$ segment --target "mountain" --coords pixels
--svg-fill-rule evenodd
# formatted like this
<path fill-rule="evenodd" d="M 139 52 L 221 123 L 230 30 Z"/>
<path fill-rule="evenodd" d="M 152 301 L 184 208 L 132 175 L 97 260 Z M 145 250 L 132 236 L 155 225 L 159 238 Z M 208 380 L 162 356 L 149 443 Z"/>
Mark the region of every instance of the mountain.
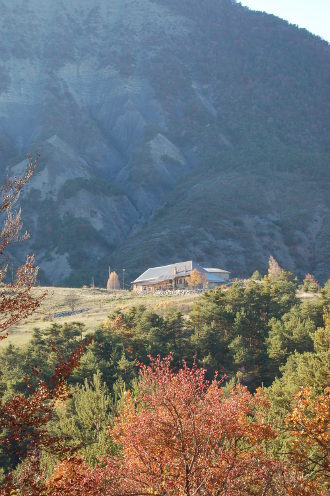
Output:
<path fill-rule="evenodd" d="M 124 267 L 130 279 L 148 267 L 189 259 L 230 270 L 233 276 L 246 276 L 256 269 L 265 270 L 269 254 L 275 256 L 281 265 L 301 275 L 309 271 L 322 281 L 329 277 L 329 193 L 330 51 L 326 42 L 273 16 L 251 11 L 230 0 L 83 0 L 77 2 L 59 0 L 0 0 L 0 146 L 2 174 L 17 174 L 24 170 L 26 153 L 40 149 L 39 168 L 22 197 L 24 224 L 31 232 L 29 247 L 37 256 L 43 282 L 72 285 L 88 283 L 93 274 L 97 284 L 105 284 L 108 265 L 119 270 Z M 20 258 L 27 245 L 16 250 L 15 257 Z"/>

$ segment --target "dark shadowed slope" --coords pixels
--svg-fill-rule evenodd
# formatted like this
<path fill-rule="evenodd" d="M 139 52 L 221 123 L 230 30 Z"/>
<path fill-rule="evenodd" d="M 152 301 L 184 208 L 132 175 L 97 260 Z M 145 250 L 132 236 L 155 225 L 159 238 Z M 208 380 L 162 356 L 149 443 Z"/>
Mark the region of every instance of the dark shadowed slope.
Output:
<path fill-rule="evenodd" d="M 256 268 L 264 269 L 270 252 L 286 267 L 301 273 L 312 272 L 322 280 L 329 276 L 329 177 L 330 67 L 329 44 L 272 16 L 252 12 L 228 0 L 84 0 L 79 2 L 24 0 L 0 0 L 0 148 L 2 165 L 9 163 L 11 173 L 21 171 L 25 152 L 40 147 L 41 153 L 40 168 L 25 196 L 24 217 L 32 234 L 31 245 L 37 255 L 44 279 L 55 283 L 80 284 L 95 274 L 97 283 L 105 283 L 107 266 L 125 267 L 132 278 L 147 266 L 194 258 L 201 262 L 224 267 L 236 275 L 246 275 Z"/>

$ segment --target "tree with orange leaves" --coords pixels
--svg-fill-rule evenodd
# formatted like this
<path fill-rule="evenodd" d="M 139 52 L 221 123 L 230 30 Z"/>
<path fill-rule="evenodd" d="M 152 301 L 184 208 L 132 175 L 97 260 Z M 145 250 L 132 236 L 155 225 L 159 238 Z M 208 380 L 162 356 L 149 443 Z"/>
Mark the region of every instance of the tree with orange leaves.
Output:
<path fill-rule="evenodd" d="M 271 255 L 269 258 L 268 265 L 268 275 L 269 279 L 276 279 L 280 277 L 282 270 L 276 259 Z"/>
<path fill-rule="evenodd" d="M 205 381 L 205 370 L 195 367 L 189 368 L 185 365 L 177 373 L 171 370 L 171 355 L 165 359 L 152 359 L 150 366 L 141 366 L 139 381 L 135 393 L 127 393 L 124 408 L 109 433 L 122 449 L 119 455 L 106 457 L 94 468 L 87 467 L 83 458 L 72 458 L 59 463 L 48 482 L 46 494 L 50 496 L 65 494 L 87 496 L 145 496 L 149 495 L 170 496 L 320 496 L 319 488 L 313 483 L 306 480 L 300 469 L 273 458 L 267 451 L 268 445 L 276 436 L 276 432 L 265 420 L 269 404 L 260 390 L 253 396 L 245 387 L 237 386 L 227 391 L 217 377 L 211 382 Z"/>
<path fill-rule="evenodd" d="M 194 288 L 200 286 L 200 285 L 205 286 L 207 282 L 207 278 L 206 274 L 201 272 L 197 269 L 193 269 L 188 278 L 187 277 L 188 285 L 193 287 Z"/>
<path fill-rule="evenodd" d="M 122 489 L 121 481 L 118 476 L 120 469 L 120 462 L 118 458 L 100 460 L 99 466 L 92 468 L 87 465 L 83 457 L 74 456 L 58 463 L 52 475 L 47 482 L 45 495 L 50 496 L 62 496 L 66 495 L 75 496 L 104 496 L 122 494 Z"/>
<path fill-rule="evenodd" d="M 118 274 L 114 271 L 110 273 L 109 276 L 107 283 L 107 290 L 120 290 L 120 282 Z"/>
<path fill-rule="evenodd" d="M 77 457 L 72 457 L 58 463 L 53 474 L 47 484 L 47 493 L 52 496 L 62 496 L 65 494 L 70 494 L 70 496 L 83 496 L 87 494 L 90 496 L 99 496 L 99 489 L 95 483 L 94 477 L 91 476 L 90 470 L 83 457 Z"/>
<path fill-rule="evenodd" d="M 290 456 L 294 464 L 304 475 L 307 481 L 311 481 L 319 487 L 319 494 L 326 489 L 330 474 L 330 450 L 329 446 L 330 442 L 329 430 L 330 410 L 330 388 L 326 388 L 325 393 L 314 398 L 312 388 L 303 388 L 297 393 L 293 411 L 286 417 L 286 425 L 289 430 L 293 440 L 291 446 Z"/>
<path fill-rule="evenodd" d="M 126 492 L 142 494 L 149 491 L 161 495 L 191 495 L 248 494 L 263 494 L 276 469 L 276 463 L 270 460 L 262 446 L 262 442 L 271 439 L 275 434 L 270 426 L 266 424 L 258 412 L 263 405 L 264 399 L 250 394 L 246 388 L 240 386 L 233 388 L 228 396 L 224 395 L 224 390 L 217 378 L 211 383 L 205 380 L 205 370 L 195 367 L 189 369 L 186 365 L 176 374 L 170 368 L 171 356 L 162 361 L 158 358 L 152 361 L 150 367 L 142 366 L 140 374 L 140 380 L 137 397 L 128 399 L 124 410 L 112 432 L 113 437 L 123 448 L 123 458 Z"/>
<path fill-rule="evenodd" d="M 164 496 L 178 496 L 259 495 L 274 494 L 278 483 L 276 479 L 280 464 L 269 457 L 263 444 L 275 436 L 273 429 L 265 422 L 262 412 L 266 406 L 265 399 L 260 393 L 254 396 L 245 388 L 237 385 L 226 395 L 221 381 L 216 378 L 210 383 L 205 380 L 205 370 L 195 367 L 189 368 L 185 365 L 177 374 L 170 368 L 171 358 L 152 360 L 151 365 L 141 367 L 137 397 L 128 395 L 124 409 L 110 434 L 123 447 L 122 461 L 116 480 L 121 480 L 121 486 L 114 491 L 109 487 L 107 494 L 114 494 L 156 494 Z"/>

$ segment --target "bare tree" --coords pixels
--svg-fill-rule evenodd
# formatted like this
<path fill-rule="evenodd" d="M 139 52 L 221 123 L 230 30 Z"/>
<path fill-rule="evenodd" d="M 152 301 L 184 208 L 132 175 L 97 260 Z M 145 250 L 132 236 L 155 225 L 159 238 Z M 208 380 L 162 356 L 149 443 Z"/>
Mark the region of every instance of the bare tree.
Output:
<path fill-rule="evenodd" d="M 8 248 L 11 244 L 26 240 L 29 236 L 28 232 L 21 234 L 22 227 L 21 212 L 20 208 L 15 209 L 24 185 L 30 180 L 36 168 L 39 156 L 34 159 L 28 156 L 28 165 L 24 175 L 21 177 L 15 177 L 11 179 L 6 179 L 0 190 L 0 300 L 0 340 L 7 337 L 9 327 L 32 314 L 40 304 L 44 295 L 40 296 L 33 296 L 31 289 L 35 283 L 38 272 L 38 268 L 34 264 L 34 255 L 27 255 L 26 262 L 17 268 L 10 281 L 7 280 L 7 275 L 9 263 L 9 257 L 7 253 Z"/>
<path fill-rule="evenodd" d="M 73 293 L 71 293 L 67 298 L 66 300 L 68 305 L 72 312 L 74 312 L 76 308 L 78 301 L 77 295 Z"/>

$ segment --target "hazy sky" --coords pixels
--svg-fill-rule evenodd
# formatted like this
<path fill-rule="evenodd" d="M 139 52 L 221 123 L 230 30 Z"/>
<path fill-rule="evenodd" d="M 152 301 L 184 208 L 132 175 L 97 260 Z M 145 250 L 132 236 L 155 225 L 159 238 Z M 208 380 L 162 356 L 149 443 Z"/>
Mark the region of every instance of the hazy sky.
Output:
<path fill-rule="evenodd" d="M 313 33 L 318 35 L 330 42 L 330 0 L 239 0 L 241 4 L 246 6 L 254 10 L 261 10 L 270 13 L 287 20 L 291 23 L 307 29 Z"/>

